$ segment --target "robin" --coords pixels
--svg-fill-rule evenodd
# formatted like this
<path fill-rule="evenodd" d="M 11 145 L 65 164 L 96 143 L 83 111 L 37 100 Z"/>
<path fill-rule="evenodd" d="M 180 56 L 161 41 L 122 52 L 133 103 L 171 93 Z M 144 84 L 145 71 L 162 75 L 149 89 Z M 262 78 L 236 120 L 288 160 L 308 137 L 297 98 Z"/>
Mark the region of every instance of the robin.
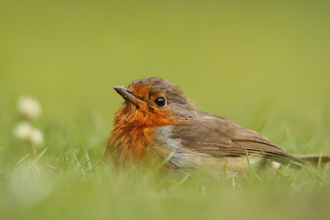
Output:
<path fill-rule="evenodd" d="M 149 77 L 136 80 L 130 83 L 127 89 L 122 87 L 114 86 L 115 91 L 125 99 L 121 107 L 115 114 L 113 129 L 108 140 L 104 158 L 112 161 L 115 165 L 123 166 L 141 163 L 147 158 L 153 158 L 160 163 L 165 163 L 164 169 L 169 170 L 193 171 L 201 167 L 209 168 L 214 173 L 220 173 L 224 166 L 227 171 L 240 172 L 247 171 L 251 164 L 265 164 L 268 160 L 285 165 L 289 164 L 293 167 L 299 167 L 299 164 L 304 164 L 308 161 L 317 163 L 319 156 L 313 155 L 292 155 L 286 152 L 282 148 L 256 132 L 242 127 L 227 119 L 217 115 L 199 111 L 195 107 L 175 84 L 167 80 L 155 77 Z M 321 160 L 329 160 L 329 156 L 323 156 Z"/>

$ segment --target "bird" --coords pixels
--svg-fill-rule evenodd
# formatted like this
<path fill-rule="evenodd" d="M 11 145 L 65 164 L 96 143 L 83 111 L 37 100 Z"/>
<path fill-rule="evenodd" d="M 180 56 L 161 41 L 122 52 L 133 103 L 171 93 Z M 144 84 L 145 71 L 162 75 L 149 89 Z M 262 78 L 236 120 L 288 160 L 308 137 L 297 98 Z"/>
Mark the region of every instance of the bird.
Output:
<path fill-rule="evenodd" d="M 204 169 L 212 175 L 219 176 L 223 169 L 231 173 L 238 173 L 247 172 L 252 165 L 264 166 L 264 164 L 279 164 L 297 168 L 307 164 L 308 162 L 317 164 L 319 160 L 326 161 L 330 160 L 329 156 L 309 155 L 293 155 L 286 152 L 282 148 L 265 137 L 252 130 L 244 128 L 224 117 L 209 113 L 198 111 L 194 104 L 185 96 L 179 86 L 165 79 L 154 77 L 148 77 L 132 81 L 127 88 L 116 86 L 112 87 L 124 100 L 123 104 L 115 114 L 113 128 L 107 141 L 104 156 L 104 161 L 109 161 L 116 166 L 123 167 L 142 164 L 148 159 L 152 159 L 157 166 L 162 165 L 164 172 L 178 173 L 182 174 L 194 172 L 199 169 Z"/>

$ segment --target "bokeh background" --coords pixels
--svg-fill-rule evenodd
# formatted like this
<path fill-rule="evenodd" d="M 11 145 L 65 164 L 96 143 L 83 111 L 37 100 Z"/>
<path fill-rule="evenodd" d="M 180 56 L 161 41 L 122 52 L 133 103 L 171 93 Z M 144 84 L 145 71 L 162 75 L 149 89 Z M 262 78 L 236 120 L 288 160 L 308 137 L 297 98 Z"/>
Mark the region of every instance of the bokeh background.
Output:
<path fill-rule="evenodd" d="M 2 106 L 15 106 L 15 99 L 22 95 L 33 95 L 41 101 L 45 113 L 59 119 L 75 117 L 84 122 L 81 112 L 95 111 L 99 113 L 107 129 L 111 129 L 113 115 L 122 100 L 111 88 L 116 85 L 126 85 L 137 78 L 156 76 L 168 79 L 180 85 L 190 99 L 201 110 L 218 114 L 229 118 L 244 126 L 261 131 L 266 121 L 270 132 L 264 131 L 268 136 L 272 136 L 275 129 L 286 131 L 287 127 L 278 125 L 289 118 L 297 117 L 296 123 L 302 123 L 301 127 L 317 129 L 312 126 L 316 120 L 318 125 L 328 117 L 330 68 L 330 1 L 324 1 L 196 1 L 110 1 L 38 0 L 8 1 L 0 0 L 0 94 Z"/>
<path fill-rule="evenodd" d="M 275 173 L 269 172 L 269 176 L 249 172 L 244 179 L 233 179 L 227 182 L 208 182 L 198 177 L 174 181 L 156 180 L 155 173 L 112 172 L 100 162 L 112 124 L 113 116 L 123 100 L 111 87 L 125 85 L 138 78 L 156 76 L 168 79 L 178 84 L 198 109 L 224 116 L 245 127 L 258 131 L 291 153 L 330 154 L 330 0 L 229 1 L 219 0 L 171 0 L 167 1 L 147 0 L 138 1 L 86 0 L 24 0 L 16 1 L 0 0 L 0 219 L 204 219 L 275 219 L 328 219 L 330 199 L 329 166 L 324 170 L 305 169 L 298 171 L 284 168 Z M 24 95 L 36 97 L 41 103 L 43 111 L 42 117 L 30 123 L 44 134 L 44 145 L 37 148 L 25 145 L 13 137 L 13 129 L 21 120 L 16 107 L 18 98 Z"/>

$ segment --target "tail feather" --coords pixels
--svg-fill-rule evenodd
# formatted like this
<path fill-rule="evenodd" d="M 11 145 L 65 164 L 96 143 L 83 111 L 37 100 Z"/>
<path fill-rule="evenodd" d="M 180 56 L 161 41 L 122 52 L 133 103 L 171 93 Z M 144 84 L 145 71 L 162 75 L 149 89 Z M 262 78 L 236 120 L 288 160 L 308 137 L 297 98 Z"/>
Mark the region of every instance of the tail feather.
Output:
<path fill-rule="evenodd" d="M 325 165 L 330 162 L 330 155 L 292 155 L 295 157 L 307 163 L 309 163 L 314 166 L 317 166 L 319 163 L 320 160 L 321 165 Z"/>

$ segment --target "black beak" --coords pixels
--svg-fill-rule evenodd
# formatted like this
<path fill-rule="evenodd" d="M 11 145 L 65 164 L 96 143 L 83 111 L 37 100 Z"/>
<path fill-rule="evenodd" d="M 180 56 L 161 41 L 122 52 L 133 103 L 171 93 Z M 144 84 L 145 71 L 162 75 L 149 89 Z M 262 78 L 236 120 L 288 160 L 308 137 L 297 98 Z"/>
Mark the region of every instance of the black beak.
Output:
<path fill-rule="evenodd" d="M 122 96 L 125 100 L 129 101 L 136 105 L 140 105 L 144 102 L 143 101 L 136 97 L 134 95 L 132 91 L 128 89 L 118 86 L 114 86 L 113 88 L 115 89 L 118 94 Z"/>

